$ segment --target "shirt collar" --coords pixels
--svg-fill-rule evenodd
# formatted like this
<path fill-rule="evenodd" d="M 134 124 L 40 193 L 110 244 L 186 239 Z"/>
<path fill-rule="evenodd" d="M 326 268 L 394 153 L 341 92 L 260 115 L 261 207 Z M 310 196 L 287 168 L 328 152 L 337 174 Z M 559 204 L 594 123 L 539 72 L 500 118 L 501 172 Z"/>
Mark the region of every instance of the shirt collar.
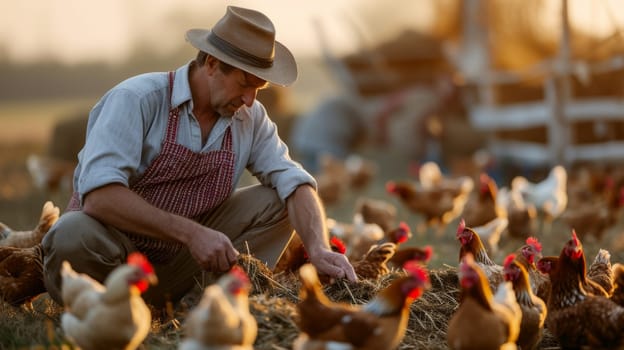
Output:
<path fill-rule="evenodd" d="M 173 86 L 171 102 L 173 108 L 178 107 L 183 104 L 191 100 L 191 93 L 188 74 L 190 65 L 192 61 L 189 61 L 188 63 L 178 68 L 175 72 L 175 76 Z"/>

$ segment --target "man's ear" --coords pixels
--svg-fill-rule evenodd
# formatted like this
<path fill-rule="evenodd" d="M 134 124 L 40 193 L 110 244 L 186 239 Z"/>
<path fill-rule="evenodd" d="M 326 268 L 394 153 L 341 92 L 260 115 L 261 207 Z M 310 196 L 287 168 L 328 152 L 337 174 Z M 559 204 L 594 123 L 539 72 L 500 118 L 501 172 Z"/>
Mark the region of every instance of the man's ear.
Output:
<path fill-rule="evenodd" d="M 204 65 L 209 68 L 210 71 L 213 71 L 217 69 L 219 64 L 219 60 L 216 58 L 210 55 L 207 55 L 206 58 Z"/>

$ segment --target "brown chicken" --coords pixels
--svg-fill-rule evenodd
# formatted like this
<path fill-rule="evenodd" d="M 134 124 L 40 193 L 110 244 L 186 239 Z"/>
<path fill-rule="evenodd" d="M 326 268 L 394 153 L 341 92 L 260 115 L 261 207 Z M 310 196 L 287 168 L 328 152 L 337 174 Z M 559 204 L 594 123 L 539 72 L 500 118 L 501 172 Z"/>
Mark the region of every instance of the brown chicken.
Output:
<path fill-rule="evenodd" d="M 325 205 L 334 205 L 342 201 L 350 186 L 350 175 L 346 167 L 342 161 L 329 154 L 324 154 L 319 157 L 320 167 L 320 171 L 314 175 L 317 182 L 318 194 Z"/>
<path fill-rule="evenodd" d="M 362 189 L 369 185 L 374 178 L 378 171 L 378 167 L 376 163 L 370 160 L 368 160 L 357 154 L 351 154 L 345 159 L 344 164 L 350 179 L 349 184 L 351 188 L 357 190 Z"/>
<path fill-rule="evenodd" d="M 293 350 L 331 349 L 330 345 L 336 346 L 341 349 L 364 350 L 395 349 L 403 339 L 408 323 L 410 307 L 413 301 L 419 298 L 430 285 L 428 275 L 425 268 L 416 263 L 409 263 L 404 267 L 406 275 L 394 279 L 387 287 L 380 291 L 374 298 L 364 305 L 355 305 L 331 301 L 323 292 L 314 267 L 309 264 L 304 265 L 299 271 L 302 284 L 300 291 L 300 301 L 297 305 L 298 317 L 297 322 L 300 334 L 293 344 Z"/>
<path fill-rule="evenodd" d="M 497 204 L 497 195 L 498 187 L 494 179 L 485 173 L 482 173 L 479 180 L 479 185 L 476 192 L 473 192 L 468 199 L 461 216 L 469 227 L 478 227 L 486 224 L 499 217 L 508 217 L 505 209 Z"/>
<path fill-rule="evenodd" d="M 392 203 L 382 200 L 361 197 L 356 201 L 355 208 L 356 213 L 360 213 L 365 223 L 371 223 L 379 225 L 384 232 L 388 232 L 396 225 L 397 215 L 397 208 Z"/>
<path fill-rule="evenodd" d="M 180 344 L 179 350 L 221 349 L 226 350 L 254 350 L 253 345 L 256 339 L 258 328 L 256 318 L 250 313 L 248 296 L 252 286 L 248 276 L 240 266 L 235 265 L 229 272 L 221 276 L 216 283 L 209 286 L 204 290 L 202 298 L 197 306 L 190 311 L 184 325 L 186 332 L 185 338 Z"/>
<path fill-rule="evenodd" d="M 103 284 L 87 275 L 74 271 L 68 260 L 64 262 L 61 271 L 62 281 L 61 294 L 65 309 L 61 317 L 61 326 L 67 338 L 76 346 L 86 349 L 125 349 L 129 350 L 138 348 L 151 329 L 151 313 L 140 294 L 147 290 L 150 284 L 155 284 L 157 279 L 152 266 L 142 254 L 135 252 L 128 256 L 127 263 L 119 266 L 110 273 Z"/>
<path fill-rule="evenodd" d="M 515 260 L 523 266 L 527 271 L 529 276 L 529 280 L 533 293 L 543 300 L 547 302 L 550 291 L 550 281 L 548 275 L 541 273 L 537 268 L 536 263 L 542 256 L 542 246 L 538 239 L 534 237 L 530 237 L 526 239 L 525 244 L 517 250 Z"/>
<path fill-rule="evenodd" d="M 452 191 L 447 191 L 436 188 L 425 188 L 416 183 L 408 181 L 390 181 L 386 183 L 386 189 L 389 194 L 397 196 L 400 202 L 411 212 L 424 217 L 426 225 L 431 226 L 437 226 L 440 231 L 450 222 L 457 217 L 463 211 L 466 200 L 466 195 L 454 195 Z"/>
<path fill-rule="evenodd" d="M 572 237 L 563 247 L 556 263 L 538 264 L 540 271 L 549 274 L 551 282 L 551 293 L 547 302 L 548 314 L 546 321 L 546 327 L 558 340 L 562 348 L 580 348 L 585 346 L 594 349 L 618 349 L 624 347 L 624 308 L 613 301 L 603 296 L 595 296 L 585 291 L 585 265 L 583 248 L 580 241 L 573 232 Z"/>
<path fill-rule="evenodd" d="M 620 263 L 614 263 L 612 269 L 614 290 L 613 288 L 612 294 L 610 298 L 613 301 L 617 304 L 624 307 L 624 265 Z"/>
<path fill-rule="evenodd" d="M 460 176 L 456 177 L 448 176 L 444 176 L 437 163 L 431 161 L 427 161 L 418 167 L 418 182 L 425 188 L 436 188 L 445 191 L 450 191 L 454 196 L 458 196 L 464 194 L 468 196 L 472 191 L 474 187 L 474 182 L 472 178 L 468 176 Z"/>
<path fill-rule="evenodd" d="M 607 296 L 611 296 L 614 288 L 614 278 L 611 261 L 611 256 L 608 250 L 600 249 L 599 250 L 587 271 L 587 278 L 600 286 L 605 291 Z"/>
<path fill-rule="evenodd" d="M 491 260 L 478 234 L 471 228 L 466 226 L 465 222 L 462 218 L 458 226 L 456 237 L 461 245 L 459 255 L 459 261 L 461 262 L 468 253 L 473 256 L 475 262 L 481 268 L 490 284 L 491 289 L 495 289 L 500 283 L 504 281 L 503 271 L 503 267 L 497 264 Z"/>
<path fill-rule="evenodd" d="M 25 248 L 34 246 L 39 243 L 50 228 L 59 218 L 60 212 L 59 208 L 50 201 L 44 203 L 38 224 L 33 230 L 27 231 L 16 231 L 1 223 L 3 230 L 1 231 L 2 235 L 0 238 L 0 246 Z"/>
<path fill-rule="evenodd" d="M 519 191 L 512 191 L 507 187 L 501 187 L 497 193 L 496 199 L 498 206 L 504 209 L 507 213 L 508 224 L 507 229 L 509 236 L 517 238 L 525 239 L 536 234 L 537 224 L 537 211 L 534 205 L 530 203 L 526 203 L 522 195 Z"/>
<path fill-rule="evenodd" d="M 29 308 L 33 308 L 31 302 L 38 296 L 46 291 L 43 281 L 43 252 L 40 244 L 27 248 L 5 247 L 0 247 L 0 296 L 2 300 L 14 306 L 24 305 Z"/>
<path fill-rule="evenodd" d="M 406 247 L 401 245 L 399 248 L 391 258 L 388 262 L 388 266 L 392 268 L 397 269 L 402 268 L 406 262 L 411 260 L 419 262 L 425 265 L 431 259 L 433 252 L 433 248 L 430 246 L 426 246 L 422 248 L 414 246 Z"/>
<path fill-rule="evenodd" d="M 522 312 L 522 320 L 520 326 L 520 332 L 516 344 L 522 349 L 535 349 L 539 343 L 543 335 L 544 324 L 547 314 L 546 302 L 533 293 L 529 280 L 529 275 L 523 264 L 516 260 L 516 254 L 509 254 L 505 260 L 504 265 L 504 274 L 505 280 L 512 283 L 516 299 Z"/>
<path fill-rule="evenodd" d="M 593 237 L 600 242 L 607 230 L 614 226 L 618 218 L 614 215 L 616 212 L 612 210 L 605 201 L 596 199 L 592 201 L 579 202 L 568 206 L 565 211 L 561 214 L 560 219 L 570 227 L 568 228 L 575 229 L 582 239 Z"/>
<path fill-rule="evenodd" d="M 304 264 L 309 262 L 309 257 L 299 235 L 295 234 L 292 238 L 273 270 L 274 274 L 285 272 L 295 272 Z M 346 253 L 346 246 L 342 240 L 335 236 L 331 236 L 329 244 L 332 251 L 344 254 Z"/>
<path fill-rule="evenodd" d="M 395 253 L 397 246 L 391 242 L 388 242 L 377 245 L 373 245 L 365 255 L 359 260 L 352 263 L 354 269 L 359 279 L 363 279 L 376 280 L 385 274 L 389 273 L 389 269 L 387 263 Z"/>
<path fill-rule="evenodd" d="M 522 313 L 510 282 L 504 282 L 499 285 L 495 296 L 493 294 L 486 277 L 483 271 L 475 261 L 471 253 L 467 253 L 462 259 L 458 270 L 461 293 L 459 306 L 449 320 L 447 332 L 447 343 L 450 349 L 456 350 L 469 349 L 496 350 L 508 347 L 515 347 L 515 343 L 518 338 Z"/>

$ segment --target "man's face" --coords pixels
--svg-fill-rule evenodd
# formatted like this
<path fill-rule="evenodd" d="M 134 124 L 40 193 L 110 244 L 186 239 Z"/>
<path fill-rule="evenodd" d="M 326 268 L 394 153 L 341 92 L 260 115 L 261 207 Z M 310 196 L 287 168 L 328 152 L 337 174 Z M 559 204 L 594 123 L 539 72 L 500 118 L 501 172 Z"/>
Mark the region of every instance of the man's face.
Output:
<path fill-rule="evenodd" d="M 214 75 L 214 82 L 211 87 L 211 102 L 213 109 L 217 111 L 221 116 L 231 116 L 243 105 L 250 107 L 253 103 L 259 90 L 268 86 L 267 82 L 253 75 L 236 68 L 227 73 L 222 72 L 221 70 L 217 69 Z"/>

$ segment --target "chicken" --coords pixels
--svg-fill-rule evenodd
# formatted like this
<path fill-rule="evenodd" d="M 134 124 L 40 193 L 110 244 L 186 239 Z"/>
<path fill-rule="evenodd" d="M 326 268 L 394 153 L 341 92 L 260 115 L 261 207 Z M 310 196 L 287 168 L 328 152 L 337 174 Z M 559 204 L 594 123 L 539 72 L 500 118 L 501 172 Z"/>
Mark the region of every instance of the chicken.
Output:
<path fill-rule="evenodd" d="M 443 175 L 437 163 L 429 161 L 421 165 L 418 170 L 418 179 L 421 185 L 425 188 L 435 188 L 452 192 L 455 197 L 463 194 L 467 196 L 471 193 L 474 187 L 474 182 L 472 178 L 468 176 L 450 177 Z"/>
<path fill-rule="evenodd" d="M 219 349 L 224 350 L 252 350 L 258 331 L 257 321 L 250 312 L 248 295 L 251 289 L 251 284 L 247 275 L 241 267 L 235 265 L 229 272 L 221 276 L 216 283 L 207 287 L 204 292 L 199 304 L 190 311 L 184 325 L 186 333 L 184 340 L 180 344 L 179 350 Z"/>
<path fill-rule="evenodd" d="M 397 208 L 392 203 L 382 200 L 361 197 L 356 201 L 355 208 L 356 213 L 361 213 L 364 223 L 370 223 L 379 225 L 385 233 L 394 228 L 397 217 Z"/>
<path fill-rule="evenodd" d="M 300 291 L 300 300 L 297 306 L 298 316 L 297 323 L 300 333 L 293 343 L 293 350 L 332 349 L 343 349 L 362 350 L 395 349 L 403 339 L 408 323 L 410 307 L 413 301 L 419 298 L 425 290 L 430 287 L 428 275 L 426 269 L 416 263 L 407 263 L 404 267 L 406 275 L 398 277 L 382 290 L 371 300 L 363 305 L 355 305 L 331 301 L 323 292 L 317 277 L 315 268 L 309 264 L 304 265 L 299 271 L 302 284 Z"/>
<path fill-rule="evenodd" d="M 3 229 L 0 239 L 0 246 L 5 246 L 24 248 L 35 246 L 36 244 L 40 243 L 43 237 L 54 223 L 59 219 L 60 212 L 59 208 L 50 201 L 44 203 L 38 224 L 33 230 L 27 231 L 16 231 L 3 224 L 0 223 Z"/>
<path fill-rule="evenodd" d="M 49 192 L 64 191 L 71 191 L 72 187 L 72 181 L 74 172 L 77 162 L 63 159 L 58 157 L 46 156 L 31 154 L 26 161 L 27 170 L 32 178 L 34 184 L 37 189 Z"/>
<path fill-rule="evenodd" d="M 498 252 L 498 245 L 501 237 L 503 233 L 508 226 L 508 219 L 504 217 L 496 217 L 491 221 L 483 225 L 472 228 L 479 236 L 487 250 L 490 255 L 495 256 Z"/>
<path fill-rule="evenodd" d="M 603 249 L 599 249 L 599 250 L 594 259 L 594 260 L 587 271 L 587 278 L 602 287 L 608 296 L 611 296 L 614 288 L 614 277 L 611 262 L 611 255 L 607 250 Z"/>
<path fill-rule="evenodd" d="M 305 263 L 309 262 L 309 257 L 299 235 L 295 234 L 287 246 L 272 272 L 275 274 L 283 272 L 293 272 L 299 269 Z M 329 244 L 332 251 L 344 254 L 346 253 L 346 246 L 342 240 L 335 236 L 331 236 Z"/>
<path fill-rule="evenodd" d="M 391 242 L 388 242 L 371 246 L 368 252 L 359 260 L 352 263 L 354 269 L 359 279 L 365 279 L 376 280 L 385 274 L 389 273 L 389 269 L 387 263 L 395 253 L 397 246 Z"/>
<path fill-rule="evenodd" d="M 426 246 L 422 248 L 413 246 L 407 247 L 400 247 L 390 259 L 388 262 L 389 267 L 397 269 L 402 268 L 406 262 L 411 260 L 419 262 L 425 264 L 431 259 L 433 252 L 432 246 Z"/>
<path fill-rule="evenodd" d="M 320 171 L 314 175 L 317 182 L 318 194 L 325 205 L 334 205 L 342 201 L 350 186 L 351 181 L 349 172 L 344 163 L 340 160 L 329 154 L 324 154 L 319 157 L 320 167 Z"/>
<path fill-rule="evenodd" d="M 509 236 L 517 238 L 525 239 L 536 234 L 536 227 L 537 211 L 534 205 L 530 203 L 526 203 L 520 192 L 511 190 L 507 187 L 501 187 L 496 195 L 497 205 L 502 208 L 507 212 L 507 217 L 508 221 L 507 230 Z"/>
<path fill-rule="evenodd" d="M 458 271 L 461 291 L 460 304 L 449 320 L 447 332 L 447 343 L 450 349 L 456 350 L 469 349 L 479 349 L 486 350 L 490 349 L 515 348 L 515 343 L 519 336 L 522 312 L 510 282 L 504 282 L 500 284 L 495 295 L 492 294 L 492 290 L 482 269 L 475 261 L 471 253 L 467 253 L 462 259 Z"/>
<path fill-rule="evenodd" d="M 355 189 L 361 189 L 366 187 L 371 182 L 378 171 L 377 164 L 356 154 L 351 154 L 343 161 L 350 179 L 349 182 L 350 188 Z"/>
<path fill-rule="evenodd" d="M 572 206 L 568 206 L 564 212 L 560 215 L 560 219 L 567 224 L 569 228 L 576 230 L 582 239 L 593 237 L 600 242 L 608 229 L 614 226 L 617 221 L 616 212 L 612 210 L 604 200 L 595 199 L 595 200 L 578 203 Z"/>
<path fill-rule="evenodd" d="M 555 263 L 543 263 L 537 264 L 541 271 L 549 274 L 551 282 L 551 293 L 547 302 L 548 314 L 546 321 L 546 326 L 559 342 L 562 348 L 575 348 L 588 347 L 594 349 L 618 349 L 624 347 L 624 308 L 613 301 L 603 296 L 596 296 L 588 293 L 585 288 L 585 266 L 583 246 L 574 231 L 571 238 L 567 241 Z"/>
<path fill-rule="evenodd" d="M 499 217 L 508 217 L 504 207 L 501 207 L 497 202 L 497 197 L 498 187 L 494 179 L 484 172 L 480 175 L 478 191 L 472 193 L 469 197 L 461 215 L 469 227 L 476 227 L 484 225 Z"/>
<path fill-rule="evenodd" d="M 613 288 L 612 294 L 610 298 L 613 301 L 617 304 L 624 307 L 624 265 L 620 263 L 614 263 L 612 269 L 614 290 Z"/>
<path fill-rule="evenodd" d="M 426 225 L 433 226 L 438 226 L 439 230 L 443 229 L 446 225 L 457 217 L 463 211 L 466 200 L 466 194 L 456 195 L 452 192 L 437 188 L 426 188 L 416 183 L 408 181 L 388 181 L 386 184 L 386 189 L 389 194 L 397 196 L 404 207 L 413 213 L 424 217 Z"/>
<path fill-rule="evenodd" d="M 503 272 L 503 267 L 493 262 L 490 258 L 478 234 L 471 228 L 466 226 L 465 222 L 462 218 L 458 226 L 456 237 L 461 244 L 459 256 L 459 261 L 462 261 L 466 255 L 471 254 L 475 262 L 481 268 L 490 284 L 491 289 L 493 289 L 504 281 Z"/>
<path fill-rule="evenodd" d="M 9 247 L 0 247 L 0 296 L 2 300 L 13 306 L 25 305 L 29 308 L 33 308 L 31 302 L 38 296 L 46 291 L 43 281 L 43 253 L 41 245 L 39 244 L 32 247 L 25 248 Z"/>
<path fill-rule="evenodd" d="M 543 215 L 542 224 L 549 224 L 543 231 L 548 232 L 550 231 L 550 223 L 561 215 L 567 207 L 568 200 L 567 191 L 567 170 L 562 166 L 558 165 L 553 167 L 546 178 L 540 182 L 534 183 L 529 182 L 525 177 L 519 176 L 514 177 L 511 182 L 511 190 L 520 192 L 526 202 L 534 205 L 538 211 Z"/>
<path fill-rule="evenodd" d="M 332 219 L 328 219 L 328 229 L 331 235 L 335 236 L 341 239 L 345 244 L 348 257 L 351 261 L 359 260 L 361 258 L 367 253 L 371 246 L 377 243 L 384 238 L 385 234 L 379 225 L 371 223 L 365 223 L 361 214 L 359 213 L 354 213 L 352 224 L 349 224 L 338 222 Z"/>
<path fill-rule="evenodd" d="M 103 285 L 86 274 L 75 272 L 68 261 L 63 262 L 61 273 L 62 280 L 61 289 L 61 295 L 65 308 L 61 316 L 61 326 L 67 338 L 75 345 L 80 348 L 91 349 L 136 349 L 146 337 L 151 327 L 151 312 L 140 295 L 152 284 L 156 283 L 157 279 L 152 266 L 142 254 L 135 252 L 129 255 L 126 263 L 115 268 L 108 276 Z"/>
<path fill-rule="evenodd" d="M 544 325 L 547 313 L 547 308 L 545 302 L 534 294 L 530 285 L 528 273 L 523 264 L 516 260 L 516 254 L 509 254 L 505 260 L 504 265 L 504 274 L 505 280 L 512 283 L 516 299 L 522 312 L 522 318 L 520 326 L 520 332 L 516 342 L 520 349 L 536 349 L 542 337 Z"/>
<path fill-rule="evenodd" d="M 550 281 L 548 275 L 541 273 L 537 268 L 536 263 L 542 256 L 542 246 L 538 239 L 534 237 L 530 237 L 526 239 L 525 244 L 517 250 L 515 260 L 523 266 L 527 271 L 529 276 L 529 280 L 533 293 L 546 302 L 550 291 Z"/>

